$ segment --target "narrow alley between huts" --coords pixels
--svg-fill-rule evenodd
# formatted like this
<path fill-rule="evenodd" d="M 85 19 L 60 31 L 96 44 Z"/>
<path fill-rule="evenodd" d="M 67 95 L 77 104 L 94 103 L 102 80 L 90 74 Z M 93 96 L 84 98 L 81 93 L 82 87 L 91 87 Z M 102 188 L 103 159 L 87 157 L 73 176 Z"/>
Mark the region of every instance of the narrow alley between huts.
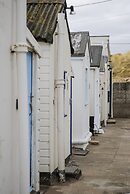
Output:
<path fill-rule="evenodd" d="M 105 127 L 105 133 L 94 137 L 92 138 L 99 141 L 99 145 L 89 145 L 89 153 L 85 156 L 78 156 L 72 155 L 72 161 L 77 163 L 81 167 L 82 171 L 82 175 L 79 180 L 71 179 L 67 180 L 66 184 L 60 185 L 60 184 L 50 187 L 48 191 L 47 188 L 43 187 L 42 188 L 44 192 L 40 193 L 53 194 L 130 194 L 130 119 L 117 119 L 115 124 L 110 124 Z"/>

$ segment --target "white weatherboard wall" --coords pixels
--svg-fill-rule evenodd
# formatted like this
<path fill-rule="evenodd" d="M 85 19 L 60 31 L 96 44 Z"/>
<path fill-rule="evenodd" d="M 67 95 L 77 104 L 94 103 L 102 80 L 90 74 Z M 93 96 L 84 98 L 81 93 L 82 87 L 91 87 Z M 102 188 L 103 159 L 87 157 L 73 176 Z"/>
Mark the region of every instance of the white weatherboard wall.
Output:
<path fill-rule="evenodd" d="M 49 145 L 50 140 L 49 139 L 50 125 L 50 121 L 49 116 L 50 112 L 49 108 L 50 98 L 49 99 L 50 90 L 49 86 L 50 82 L 49 75 L 50 77 L 50 68 L 49 64 L 50 60 L 49 51 L 48 51 L 50 48 L 48 44 L 44 50 L 44 45 L 40 44 L 41 47 L 42 57 L 38 66 L 37 67 L 37 89 L 37 98 L 38 102 L 37 111 L 37 118 L 39 122 L 39 124 L 38 128 L 40 131 L 40 145 L 39 145 L 41 150 L 40 151 L 40 164 L 42 160 L 43 165 L 44 163 L 44 168 L 48 169 L 49 168 L 48 165 L 50 159 L 49 154 L 50 150 Z M 46 157 L 42 157 L 43 153 Z M 44 58 L 44 53 L 46 56 L 46 58 Z M 40 171 L 42 167 L 43 166 L 40 166 Z"/>
<path fill-rule="evenodd" d="M 14 173 L 12 168 L 13 162 L 12 154 L 13 150 L 13 138 L 12 140 L 13 124 L 12 122 L 13 118 L 12 109 L 13 105 L 12 90 L 12 59 L 10 51 L 10 46 L 12 43 L 12 2 L 14 1 L 6 0 L 8 1 L 1 0 L 0 3 L 0 56 L 0 65 L 1 69 L 0 74 L 0 89 L 1 93 L 0 98 L 0 193 L 2 194 L 9 193 L 7 194 L 12 194 L 13 192 L 13 178 Z"/>
<path fill-rule="evenodd" d="M 95 114 L 95 68 L 91 68 L 90 71 L 91 82 L 90 83 L 90 116 L 94 116 Z"/>
<path fill-rule="evenodd" d="M 16 110 L 16 100 L 18 97 L 18 67 L 17 54 L 12 46 L 16 44 L 16 5 L 17 1 L 11 0 L 6 1 L 2 0 L 0 2 L 0 35 L 1 39 L 0 44 L 0 57 L 1 61 L 0 65 L 1 69 L 0 74 L 0 89 L 1 93 L 0 98 L 0 152 L 0 194 L 21 194 L 23 189 L 19 186 L 26 180 L 26 177 L 22 177 L 20 171 L 20 161 L 21 153 L 18 149 L 26 149 L 24 148 L 20 148 L 19 143 L 19 139 L 21 138 L 19 130 L 18 120 L 18 116 L 19 110 Z M 35 47 L 33 44 L 29 46 L 33 53 L 32 45 Z M 23 150 L 29 153 L 29 145 L 27 150 Z M 35 174 L 38 174 L 38 172 L 35 167 Z M 36 54 L 34 58 L 39 58 Z M 28 179 L 26 183 L 29 183 L 29 175 Z M 39 187 L 34 184 L 34 188 Z M 29 194 L 29 184 L 27 189 Z M 24 164 L 27 163 L 23 159 Z M 29 170 L 29 163 L 28 165 L 28 172 Z M 34 180 L 33 183 L 37 183 Z M 36 162 L 38 160 L 35 160 L 35 164 Z M 29 154 L 28 157 L 29 159 Z M 26 34 L 25 35 L 26 38 Z"/>
<path fill-rule="evenodd" d="M 108 68 L 106 62 L 105 64 L 105 70 L 104 72 L 100 72 L 100 115 L 101 115 L 100 119 L 102 123 L 106 126 L 108 118 L 109 109 L 108 96 L 108 90 L 109 86 L 108 73 L 109 73 Z"/>
<path fill-rule="evenodd" d="M 28 51 L 32 53 L 32 149 L 32 153 L 31 158 L 32 156 L 31 167 L 31 185 L 33 190 L 38 191 L 39 191 L 39 133 L 40 135 L 39 130 L 36 129 L 39 127 L 39 122 L 36 120 L 38 120 L 36 112 L 38 106 L 37 97 L 37 85 L 38 69 L 40 61 L 41 55 L 41 50 L 40 46 L 31 33 L 27 27 L 26 29 L 26 37 L 27 41 Z"/>
<path fill-rule="evenodd" d="M 105 62 L 105 72 L 103 73 L 101 73 L 101 77 L 105 76 L 104 77 L 104 78 L 99 79 L 101 80 L 101 84 L 104 91 L 100 92 L 103 93 L 104 97 L 104 99 L 103 97 L 104 103 L 102 102 L 101 104 L 104 106 L 101 106 L 101 121 L 104 121 L 104 125 L 108 124 L 107 123 L 109 111 L 110 105 L 108 101 L 108 91 L 110 91 L 110 71 L 107 69 L 109 69 L 108 65 L 109 67 L 109 62 L 110 61 Z M 107 35 L 105 36 L 92 36 L 91 39 L 91 44 L 94 45 L 102 45 L 103 47 L 102 55 L 107 57 L 109 61 L 109 35 L 108 37 Z"/>
<path fill-rule="evenodd" d="M 96 78 L 95 81 L 95 111 L 94 126 L 94 130 L 97 131 L 100 129 L 100 89 L 99 82 L 100 84 L 99 75 L 99 68 L 94 69 L 96 70 L 95 73 L 96 74 L 95 77 Z"/>
<path fill-rule="evenodd" d="M 40 42 L 40 45 L 42 49 L 42 58 L 40 59 L 40 63 L 37 67 L 38 72 L 37 83 L 37 100 L 38 104 L 37 113 L 37 117 L 39 124 L 38 130 L 39 128 L 40 132 L 40 162 L 39 171 L 42 172 L 47 172 L 52 173 L 58 166 L 58 141 L 57 118 L 57 94 L 55 86 L 56 86 L 55 83 L 57 75 L 57 67 L 58 45 L 58 37 L 57 33 L 56 33 L 58 29 L 56 29 L 53 39 L 53 44 L 43 43 L 45 42 Z M 66 88 L 64 92 L 64 112 L 66 116 L 64 118 L 64 137 L 65 142 L 63 142 L 65 149 L 65 154 L 64 158 L 66 159 L 70 154 L 70 106 L 69 102 L 70 98 L 70 80 L 71 72 L 70 49 L 70 45 L 68 36 L 68 32 L 66 22 L 64 20 L 65 24 L 64 41 L 64 45 L 65 49 L 63 54 L 64 60 L 64 71 L 66 71 L 66 77 L 65 84 Z"/>
<path fill-rule="evenodd" d="M 99 88 L 100 90 L 99 85 L 99 68 L 97 67 L 91 67 L 90 70 L 90 80 L 91 78 L 90 83 L 90 116 L 94 116 L 94 130 L 97 131 L 99 130 L 100 126 L 100 103 Z"/>
<path fill-rule="evenodd" d="M 106 74 L 104 72 L 100 72 L 100 121 L 103 122 L 105 121 L 105 103 L 106 105 L 105 100 L 106 100 L 105 95 L 105 82 L 104 78 L 105 78 L 104 74 Z"/>
<path fill-rule="evenodd" d="M 74 76 L 73 83 L 73 103 L 72 101 L 73 107 L 73 114 L 72 118 L 73 122 L 73 127 L 72 132 L 73 132 L 72 136 L 73 142 L 73 146 L 85 149 L 88 144 L 89 139 L 90 141 L 91 134 L 89 130 L 89 95 L 90 79 L 89 75 L 90 71 L 90 60 L 89 56 L 88 45 L 87 47 L 85 57 L 72 57 L 71 60 Z"/>

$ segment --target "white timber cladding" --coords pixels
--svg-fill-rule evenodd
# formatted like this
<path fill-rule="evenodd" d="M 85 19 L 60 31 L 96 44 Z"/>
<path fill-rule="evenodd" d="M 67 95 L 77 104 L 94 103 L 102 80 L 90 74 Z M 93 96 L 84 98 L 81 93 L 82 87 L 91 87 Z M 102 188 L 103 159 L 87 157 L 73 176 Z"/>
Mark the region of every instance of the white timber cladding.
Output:
<path fill-rule="evenodd" d="M 70 81 L 71 77 L 70 77 L 72 73 L 71 70 L 71 61 L 70 44 L 68 35 L 68 31 L 67 27 L 66 22 L 65 20 L 65 29 L 64 46 L 64 72 L 67 72 L 65 79 L 65 83 L 64 98 L 64 112 L 65 118 L 64 116 L 65 132 L 65 160 L 70 154 Z"/>
<path fill-rule="evenodd" d="M 91 90 L 90 95 L 90 116 L 94 116 L 94 128 L 95 132 L 97 130 L 99 130 L 100 126 L 100 102 L 99 87 L 99 68 L 97 67 L 91 67 L 90 72 L 91 79 L 90 88 L 90 92 Z"/>
<path fill-rule="evenodd" d="M 90 116 L 94 116 L 94 114 L 95 108 L 94 110 L 95 104 L 95 68 L 94 67 L 90 69 L 90 79 L 91 77 L 90 86 Z"/>
<path fill-rule="evenodd" d="M 100 108 L 100 112 L 101 118 L 100 118 L 103 123 L 104 121 L 104 125 L 106 125 L 107 120 L 108 116 L 108 101 L 107 103 L 108 99 L 108 91 L 107 89 L 108 87 L 107 78 L 108 80 L 107 76 L 108 74 L 107 65 L 105 62 L 105 72 L 100 72 L 100 97 L 101 101 L 100 102 L 101 107 Z"/>
<path fill-rule="evenodd" d="M 73 96 L 76 96 L 73 99 L 73 118 L 72 116 L 73 122 L 73 142 L 78 139 L 81 139 L 83 135 L 82 133 L 83 129 L 83 122 L 81 121 L 85 120 L 82 118 L 84 117 L 83 113 L 83 109 L 84 105 L 83 106 L 84 101 L 83 90 L 85 88 L 81 87 L 83 86 L 83 81 L 82 77 L 83 73 L 82 71 L 83 67 L 83 59 L 72 58 L 72 65 L 75 78 L 74 77 L 73 84 Z M 81 117 L 82 119 L 79 118 Z"/>
<path fill-rule="evenodd" d="M 64 97 L 64 134 L 65 140 L 64 138 L 65 150 L 65 160 L 70 154 L 70 81 L 72 73 L 71 62 L 70 44 L 69 40 L 68 31 L 66 23 L 66 22 L 64 19 L 65 24 L 64 41 L 64 51 L 63 55 L 64 59 L 64 67 L 65 79 Z M 55 102 L 55 110 L 54 108 L 55 113 L 54 117 L 55 137 L 55 164 L 56 166 L 58 162 L 57 159 L 58 153 L 58 149 L 57 132 L 58 134 L 57 125 L 57 91 L 55 87 L 55 92 L 54 96 Z M 57 35 L 54 35 L 54 50 L 53 54 L 54 56 L 52 60 L 53 60 L 55 64 L 54 65 L 54 79 L 56 82 L 57 76 L 57 65 L 58 47 L 58 37 L 57 33 L 54 33 Z M 57 32 L 58 29 L 56 29 L 56 32 Z"/>
<path fill-rule="evenodd" d="M 31 173 L 31 180 L 32 186 L 35 191 L 39 191 L 39 134 L 40 134 L 38 129 L 39 129 L 40 121 L 36 118 L 40 116 L 36 113 L 35 109 L 36 111 L 38 107 L 38 102 L 37 97 L 38 99 L 37 94 L 38 96 L 37 89 L 38 87 L 36 86 L 40 83 L 37 82 L 38 73 L 38 69 L 40 61 L 40 50 L 41 50 L 39 45 L 30 32 L 29 31 L 27 38 L 28 53 L 29 52 L 33 53 L 32 54 L 32 149 L 32 155 L 31 166 L 32 164 Z M 37 51 L 33 49 L 36 48 L 37 48 Z"/>
<path fill-rule="evenodd" d="M 36 118 L 40 115 L 34 113 L 36 112 L 34 111 L 32 111 L 32 172 L 31 171 L 32 175 L 31 178 L 33 189 L 35 189 L 35 191 L 39 191 L 39 130 L 36 130 L 39 128 L 39 124 L 40 124 L 38 119 Z M 39 62 L 40 62 L 38 55 L 33 53 L 33 76 L 32 97 L 33 95 L 32 102 L 32 110 L 33 110 L 34 106 L 36 111 L 37 109 L 38 104 L 37 97 L 37 86 L 38 82 L 36 81 L 37 79 L 37 75 L 38 71 L 37 66 L 39 66 Z"/>
<path fill-rule="evenodd" d="M 107 65 L 105 62 L 105 72 L 100 72 L 100 117 L 101 115 L 100 119 L 102 123 L 103 122 L 105 126 L 108 118 L 108 82 L 107 84 L 108 74 Z"/>
<path fill-rule="evenodd" d="M 108 60 L 105 64 L 104 80 L 104 100 L 105 98 L 104 104 L 105 105 L 101 106 L 101 121 L 104 121 L 104 125 L 106 125 L 108 117 L 110 105 L 108 101 L 108 93 L 110 90 L 110 71 L 108 69 L 109 62 Z M 91 39 L 91 44 L 94 45 L 102 45 L 103 47 L 102 55 L 105 56 L 107 56 L 109 59 L 109 36 L 107 35 L 105 36 L 92 36 Z"/>
<path fill-rule="evenodd" d="M 105 121 L 105 99 L 106 101 L 105 94 L 105 72 L 100 72 L 100 116 L 101 114 L 100 120 L 101 122 Z"/>
<path fill-rule="evenodd" d="M 13 123 L 13 121 L 14 117 L 16 122 L 17 120 L 15 117 L 16 112 L 15 109 L 15 97 L 16 93 L 14 92 L 15 90 L 15 84 L 13 85 L 14 80 L 15 82 L 15 67 L 12 61 L 13 61 L 13 57 L 11 53 L 10 52 L 10 46 L 13 42 L 12 37 L 13 32 L 15 32 L 13 20 L 12 16 L 13 11 L 16 12 L 13 9 L 13 1 L 11 0 L 6 0 L 8 1 L 1 0 L 0 3 L 0 38 L 1 36 L 0 43 L 0 57 L 1 61 L 0 65 L 1 69 L 0 74 L 0 89 L 1 93 L 0 98 L 0 149 L 0 192 L 1 194 L 8 193 L 8 194 L 15 193 L 17 192 L 16 185 L 14 189 L 14 182 L 18 179 L 15 179 L 17 164 L 18 163 L 13 160 L 15 157 L 15 150 L 17 155 L 17 151 L 15 137 L 17 140 L 17 134 L 15 134 L 15 128 L 16 124 Z M 14 6 L 17 5 L 15 1 Z"/>
<path fill-rule="evenodd" d="M 89 129 L 89 104 L 90 98 L 89 100 L 90 92 L 90 61 L 88 43 L 86 47 L 85 57 L 72 57 L 71 60 L 73 70 L 74 74 L 73 87 L 73 114 L 72 118 L 73 122 L 73 143 L 75 147 L 77 147 L 85 149 L 87 145 L 91 135 Z"/>
<path fill-rule="evenodd" d="M 37 118 L 39 122 L 38 130 L 40 131 L 39 147 L 40 149 L 40 159 L 39 157 L 40 162 L 40 166 L 39 169 L 41 173 L 44 169 L 45 172 L 49 172 L 50 170 L 50 127 L 50 84 L 50 46 L 46 44 L 42 43 L 40 43 L 42 52 L 41 55 L 40 63 L 37 66 L 37 109 Z"/>
<path fill-rule="evenodd" d="M 29 149 L 29 143 L 28 145 L 20 148 L 20 143 L 19 138 L 20 140 L 19 125 L 19 116 L 20 102 L 19 105 L 18 110 L 16 110 L 16 99 L 18 99 L 19 92 L 18 91 L 18 86 L 20 82 L 18 84 L 18 65 L 19 63 L 17 55 L 19 55 L 15 51 L 11 52 L 14 47 L 18 42 L 16 41 L 17 27 L 18 23 L 16 23 L 19 14 L 18 9 L 16 10 L 19 1 L 9 0 L 0 0 L 0 35 L 1 39 L 0 44 L 1 44 L 0 49 L 0 58 L 2 62 L 1 64 L 0 79 L 0 91 L 1 89 L 0 104 L 1 109 L 0 116 L 0 194 L 24 193 L 21 191 L 29 190 L 29 184 L 27 186 L 21 183 L 29 183 L 29 175 L 27 178 L 25 174 L 21 177 L 21 162 L 20 158 L 22 158 L 23 168 L 26 162 L 27 166 L 28 166 L 25 170 L 26 174 L 29 174 L 29 164 L 26 156 L 25 161 L 22 156 L 24 155 L 29 157 L 29 151 L 27 155 L 25 154 Z M 35 118 L 33 118 L 33 141 L 32 150 L 33 154 L 32 165 L 32 175 L 33 173 L 32 181 L 33 187 L 37 192 L 39 187 L 38 159 L 39 159 L 38 154 L 38 131 L 35 131 Z M 23 42 L 26 43 L 33 54 L 33 63 L 36 67 L 39 59 L 38 55 L 34 52 L 34 48 L 36 44 L 36 41 L 30 45 L 31 42 Z M 26 5 L 26 1 L 22 7 L 19 6 L 21 10 L 22 15 L 22 8 Z M 24 65 L 26 66 L 26 52 L 25 55 L 25 61 Z M 33 102 L 33 107 L 35 106 L 35 102 Z M 21 156 L 21 148 L 23 154 Z M 25 129 L 23 124 L 23 128 Z"/>
<path fill-rule="evenodd" d="M 94 117 L 95 115 L 94 120 L 94 130 L 99 130 L 100 126 L 100 103 L 99 88 L 99 68 L 95 68 L 95 113 Z"/>
<path fill-rule="evenodd" d="M 58 33 L 56 33 L 58 29 L 57 28 L 53 36 L 53 44 L 51 44 L 40 42 L 41 50 L 41 56 L 40 63 L 37 67 L 38 74 L 37 79 L 38 84 L 37 85 L 37 118 L 40 124 L 38 128 L 36 129 L 40 131 L 39 147 L 40 145 L 40 159 L 39 172 L 48 172 L 52 173 L 58 166 L 58 143 L 57 138 L 58 134 L 57 123 L 57 95 L 55 86 L 55 82 L 57 78 L 57 67 L 58 45 Z M 65 142 L 63 142 L 65 147 L 65 154 L 64 158 L 66 159 L 70 154 L 70 87 L 71 65 L 71 61 L 70 46 L 66 21 L 65 22 L 64 45 L 65 47 L 63 56 L 64 58 L 64 72 L 66 72 L 64 103 L 64 109 L 65 113 L 64 122 Z"/>

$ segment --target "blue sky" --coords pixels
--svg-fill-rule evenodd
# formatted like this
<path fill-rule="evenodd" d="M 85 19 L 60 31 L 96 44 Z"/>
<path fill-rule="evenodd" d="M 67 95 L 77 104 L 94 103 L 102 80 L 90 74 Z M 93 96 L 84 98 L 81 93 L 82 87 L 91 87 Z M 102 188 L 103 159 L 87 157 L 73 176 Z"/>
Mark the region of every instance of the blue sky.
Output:
<path fill-rule="evenodd" d="M 80 7 L 75 7 L 75 13 L 74 15 L 70 15 L 68 10 L 68 18 L 71 31 L 89 31 L 91 36 L 92 35 L 110 35 L 110 42 L 111 52 L 112 54 L 117 53 L 123 53 L 129 51 L 130 51 L 130 4 L 130 0 L 113 0 L 106 3 L 99 4 Z M 88 3 L 92 3 L 101 1 L 103 0 L 67 0 L 67 2 L 68 6 L 73 5 L 75 6 Z M 124 44 L 119 44 L 119 43 L 123 43 Z M 118 44 L 113 44 L 116 43 Z"/>

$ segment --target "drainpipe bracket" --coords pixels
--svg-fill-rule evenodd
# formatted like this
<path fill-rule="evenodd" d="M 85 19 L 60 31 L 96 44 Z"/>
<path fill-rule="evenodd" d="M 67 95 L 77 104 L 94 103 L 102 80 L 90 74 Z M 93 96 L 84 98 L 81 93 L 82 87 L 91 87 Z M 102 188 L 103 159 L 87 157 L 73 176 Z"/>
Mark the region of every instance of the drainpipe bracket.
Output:
<path fill-rule="evenodd" d="M 11 49 L 10 48 L 11 52 L 22 53 L 27 53 L 28 51 L 28 47 L 26 43 L 18 43 L 16 44 L 10 47 L 12 48 Z"/>
<path fill-rule="evenodd" d="M 56 88 L 63 87 L 64 87 L 65 83 L 64 79 L 58 79 L 60 80 L 56 80 Z"/>

